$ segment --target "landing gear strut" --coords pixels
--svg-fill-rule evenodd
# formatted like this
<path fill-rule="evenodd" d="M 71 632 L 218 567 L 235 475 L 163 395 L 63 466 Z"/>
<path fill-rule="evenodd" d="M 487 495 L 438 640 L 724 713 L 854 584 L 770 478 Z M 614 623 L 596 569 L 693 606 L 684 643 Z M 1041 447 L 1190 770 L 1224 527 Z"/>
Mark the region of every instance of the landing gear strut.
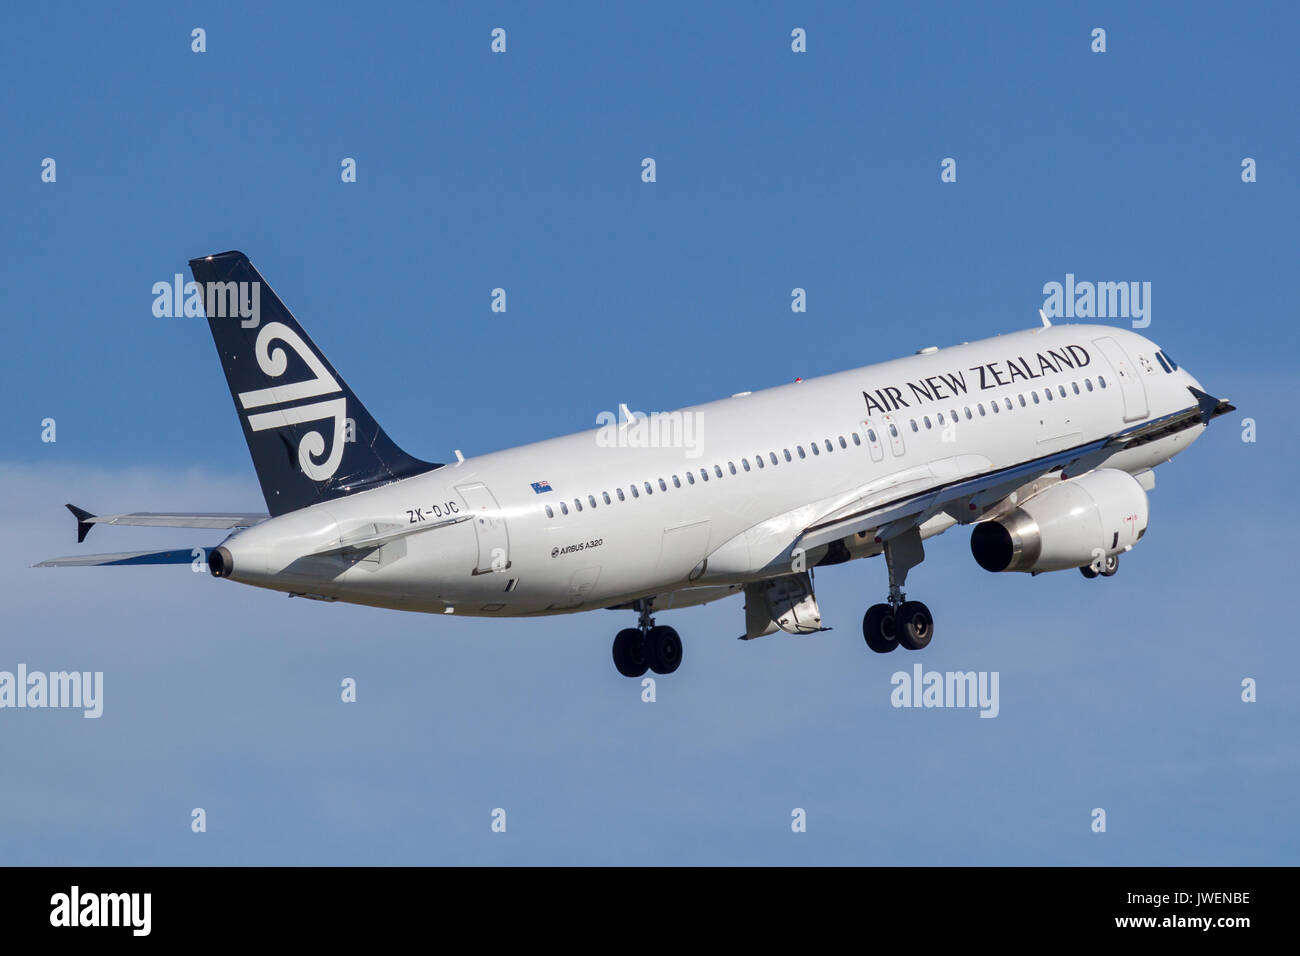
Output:
<path fill-rule="evenodd" d="M 927 646 L 932 639 L 934 627 L 932 615 L 922 602 L 908 601 L 902 589 L 908 571 L 925 560 L 918 528 L 914 527 L 885 542 L 884 551 L 889 577 L 889 595 L 887 604 L 877 604 L 868 609 L 863 620 L 863 633 L 865 641 L 871 650 L 878 653 L 888 653 L 900 645 L 910 650 L 920 650 Z"/>
<path fill-rule="evenodd" d="M 621 630 L 616 636 L 613 645 L 613 657 L 616 669 L 624 676 L 633 678 L 640 677 L 649 669 L 660 675 L 671 674 L 679 667 L 682 659 L 682 643 L 675 629 L 665 626 L 656 626 L 650 614 L 648 601 L 639 601 L 637 607 L 639 614 L 638 627 Z"/>

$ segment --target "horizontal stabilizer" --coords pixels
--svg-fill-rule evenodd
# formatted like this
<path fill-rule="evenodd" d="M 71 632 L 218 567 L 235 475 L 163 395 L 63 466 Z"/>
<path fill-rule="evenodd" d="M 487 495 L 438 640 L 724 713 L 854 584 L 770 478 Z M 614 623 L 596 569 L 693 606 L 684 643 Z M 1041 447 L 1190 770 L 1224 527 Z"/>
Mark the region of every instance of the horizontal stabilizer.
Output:
<path fill-rule="evenodd" d="M 269 515 L 264 513 L 130 513 L 107 515 L 96 515 L 70 504 L 65 505 L 78 520 L 78 543 L 82 542 L 94 524 L 155 527 L 177 527 L 225 530 L 250 527 L 268 519 Z"/>
<path fill-rule="evenodd" d="M 210 548 L 187 548 L 174 550 L 133 552 L 63 557 L 40 562 L 34 567 L 120 566 L 193 564 L 197 559 L 206 564 Z"/>

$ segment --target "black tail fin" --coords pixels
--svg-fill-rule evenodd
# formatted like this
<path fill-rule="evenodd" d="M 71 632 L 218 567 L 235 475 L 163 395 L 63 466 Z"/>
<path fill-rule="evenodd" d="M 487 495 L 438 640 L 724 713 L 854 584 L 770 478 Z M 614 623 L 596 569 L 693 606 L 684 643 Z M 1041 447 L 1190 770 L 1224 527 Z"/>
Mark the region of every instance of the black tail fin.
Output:
<path fill-rule="evenodd" d="M 209 324 L 270 514 L 274 516 L 441 467 L 408 456 L 390 440 L 242 252 L 232 251 L 196 259 L 189 263 L 203 300 Z"/>

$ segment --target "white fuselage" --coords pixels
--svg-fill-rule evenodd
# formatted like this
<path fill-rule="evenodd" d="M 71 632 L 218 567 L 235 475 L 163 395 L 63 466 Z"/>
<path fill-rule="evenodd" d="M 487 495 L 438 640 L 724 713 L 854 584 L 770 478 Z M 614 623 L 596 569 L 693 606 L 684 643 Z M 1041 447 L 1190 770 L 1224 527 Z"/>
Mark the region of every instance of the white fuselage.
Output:
<path fill-rule="evenodd" d="M 403 481 L 279 516 L 233 536 L 223 543 L 233 558 L 233 580 L 310 596 L 399 609 L 487 616 L 515 616 L 578 611 L 715 585 L 715 592 L 783 572 L 776 563 L 803 530 L 869 487 L 911 490 L 960 476 L 1006 468 L 1096 440 L 1196 404 L 1187 389 L 1198 384 L 1185 370 L 1167 371 L 1156 359 L 1157 346 L 1131 331 L 1104 326 L 1058 325 L 951 347 L 683 409 L 658 423 L 622 423 L 467 459 Z M 1139 473 L 1169 459 L 1202 433 L 1201 424 L 1088 464 Z M 368 552 L 314 556 L 354 537 L 389 529 L 414 531 Z M 880 552 L 871 539 L 845 541 L 852 558 Z M 922 530 L 932 535 L 955 523 L 942 515 Z"/>

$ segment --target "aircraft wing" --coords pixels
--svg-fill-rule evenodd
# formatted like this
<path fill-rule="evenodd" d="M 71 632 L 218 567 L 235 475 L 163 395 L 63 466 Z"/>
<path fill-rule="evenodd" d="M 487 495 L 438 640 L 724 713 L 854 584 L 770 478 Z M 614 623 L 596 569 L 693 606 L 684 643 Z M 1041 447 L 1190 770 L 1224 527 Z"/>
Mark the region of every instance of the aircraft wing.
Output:
<path fill-rule="evenodd" d="M 1188 388 L 1198 404 L 1138 425 L 1112 436 L 1109 441 L 1110 446 L 1136 447 L 1200 424 L 1207 424 L 1215 418 L 1236 410 L 1229 400 L 1216 398 L 1200 390 L 1189 386 Z"/>
<path fill-rule="evenodd" d="M 912 468 L 885 479 L 887 486 L 874 483 L 861 489 L 858 495 L 809 524 L 795 544 L 804 551 L 865 531 L 873 532 L 878 540 L 885 541 L 966 500 L 965 506 L 976 512 L 1006 496 L 1020 486 L 1058 468 L 1067 473 L 1090 470 L 1119 448 L 1135 447 L 1211 420 L 1236 409 L 1229 402 L 1189 387 L 1196 405 L 1134 426 L 1102 439 L 1007 468 L 985 472 L 978 470 L 977 456 L 965 455 Z"/>
<path fill-rule="evenodd" d="M 865 531 L 872 531 L 879 540 L 888 540 L 969 498 L 973 511 L 1000 500 L 1017 488 L 1057 468 L 1063 469 L 1105 448 L 1112 439 L 1106 438 L 1035 459 L 1012 467 L 978 472 L 978 456 L 962 456 L 907 470 L 904 481 L 883 489 L 869 484 L 862 494 L 818 519 L 806 528 L 795 545 L 805 551 Z"/>
<path fill-rule="evenodd" d="M 105 515 L 96 515 L 71 504 L 65 505 L 77 520 L 78 543 L 82 543 L 94 524 L 134 526 L 221 529 L 247 528 L 268 519 L 269 515 L 265 513 L 154 513 L 148 512 Z"/>

